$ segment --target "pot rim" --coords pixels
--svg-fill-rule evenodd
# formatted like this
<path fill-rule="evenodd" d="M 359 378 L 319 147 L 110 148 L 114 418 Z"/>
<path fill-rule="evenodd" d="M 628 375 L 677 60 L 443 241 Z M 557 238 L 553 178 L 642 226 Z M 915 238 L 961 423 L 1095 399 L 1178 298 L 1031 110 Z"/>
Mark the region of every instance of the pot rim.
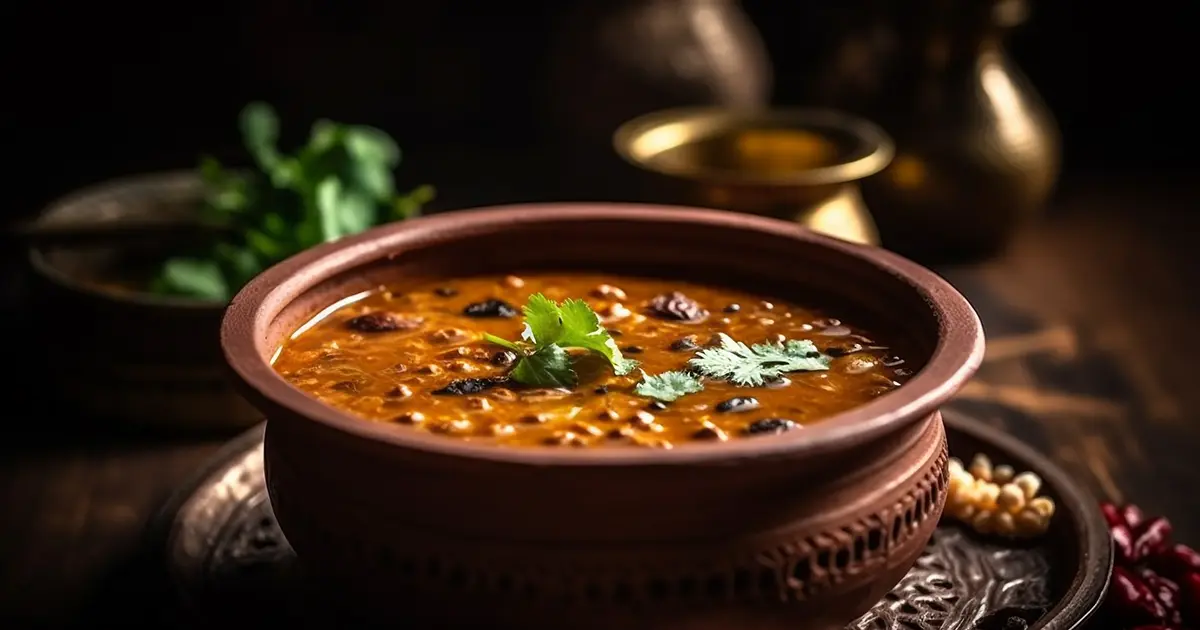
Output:
<path fill-rule="evenodd" d="M 981 323 L 967 300 L 946 281 L 933 272 L 894 253 L 821 235 L 792 223 L 757 216 L 685 207 L 615 203 L 567 203 L 509 205 L 451 212 L 384 226 L 309 249 L 264 271 L 238 293 L 227 308 L 221 327 L 221 346 L 234 378 L 247 396 L 263 405 L 286 409 L 305 421 L 367 440 L 448 457 L 537 466 L 673 466 L 695 464 L 726 464 L 751 458 L 810 456 L 863 443 L 936 411 L 975 373 L 984 355 L 984 336 Z M 363 420 L 310 397 L 278 375 L 269 363 L 277 348 L 266 346 L 267 332 L 275 317 L 294 300 L 324 280 L 386 257 L 409 245 L 447 240 L 538 223 L 599 220 L 688 224 L 756 231 L 852 256 L 878 269 L 916 293 L 928 305 L 938 330 L 938 341 L 926 365 L 903 386 L 868 403 L 825 419 L 803 431 L 781 434 L 769 440 L 737 440 L 723 443 L 691 444 L 672 450 L 644 449 L 517 449 L 457 440 Z"/>

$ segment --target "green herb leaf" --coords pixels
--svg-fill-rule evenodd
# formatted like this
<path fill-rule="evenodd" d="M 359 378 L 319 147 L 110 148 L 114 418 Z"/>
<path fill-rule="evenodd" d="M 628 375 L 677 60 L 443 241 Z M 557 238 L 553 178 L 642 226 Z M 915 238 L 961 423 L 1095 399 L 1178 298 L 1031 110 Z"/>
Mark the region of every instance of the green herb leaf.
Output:
<path fill-rule="evenodd" d="M 311 129 L 308 144 L 301 153 L 307 156 L 315 154 L 322 154 L 330 151 L 343 142 L 344 126 L 326 119 L 320 119 L 315 121 Z"/>
<path fill-rule="evenodd" d="M 720 332 L 720 346 L 699 350 L 689 363 L 707 376 L 729 381 L 742 386 L 760 386 L 784 373 L 802 371 L 816 371 L 827 370 L 831 361 L 830 357 L 821 354 L 813 343 L 807 340 L 790 340 L 782 344 L 757 344 L 751 347 Z"/>
<path fill-rule="evenodd" d="M 223 272 L 226 282 L 232 280 L 238 286 L 243 285 L 264 269 L 253 250 L 247 247 L 241 247 L 228 243 L 219 243 L 214 246 L 212 258 Z"/>
<path fill-rule="evenodd" d="M 554 344 L 558 342 L 563 335 L 564 329 L 563 313 L 555 302 L 539 293 L 531 295 L 523 308 L 525 331 L 521 334 L 524 340 L 540 345 Z"/>
<path fill-rule="evenodd" d="M 673 401 L 685 395 L 699 392 L 703 390 L 703 385 L 699 379 L 689 373 L 678 371 L 671 371 L 656 375 L 648 375 L 643 371 L 643 379 L 635 385 L 634 391 L 639 395 L 653 398 L 667 402 Z"/>
<path fill-rule="evenodd" d="M 255 102 L 249 104 L 241 111 L 240 124 L 245 146 L 260 167 L 266 170 L 273 169 L 279 161 L 279 156 L 276 146 L 279 135 L 279 122 L 274 109 L 265 103 Z"/>
<path fill-rule="evenodd" d="M 390 167 L 395 166 L 400 160 L 400 150 L 393 139 L 384 132 L 376 128 L 365 126 L 353 126 L 346 129 L 345 140 L 346 146 L 351 155 L 363 162 L 373 162 Z"/>
<path fill-rule="evenodd" d="M 566 350 L 559 346 L 551 344 L 536 349 L 522 358 L 508 376 L 521 383 L 537 387 L 573 387 L 577 381 L 577 376 L 571 365 L 571 359 Z"/>
<path fill-rule="evenodd" d="M 315 206 L 320 218 L 321 233 L 324 240 L 333 240 L 339 238 L 343 235 L 341 219 L 339 211 L 339 199 L 342 189 L 341 182 L 334 177 L 327 177 L 316 186 Z"/>
<path fill-rule="evenodd" d="M 639 363 L 623 357 L 615 341 L 601 323 L 599 317 L 583 300 L 569 299 L 562 304 L 560 311 L 562 326 L 562 335 L 556 342 L 563 346 L 586 349 L 604 356 L 612 366 L 617 375 L 626 375 Z"/>
<path fill-rule="evenodd" d="M 348 178 L 355 183 L 357 187 L 370 197 L 373 203 L 387 203 L 395 197 L 395 187 L 389 164 L 384 163 L 368 162 L 360 162 L 347 166 L 347 172 Z"/>
<path fill-rule="evenodd" d="M 526 349 L 516 343 L 515 343 L 489 333 L 485 333 L 483 336 L 486 341 L 520 353 L 524 353 Z"/>
<path fill-rule="evenodd" d="M 552 348 L 567 358 L 567 369 L 571 371 L 572 384 L 576 378 L 566 353 L 566 348 L 576 348 L 596 353 L 606 358 L 617 375 L 625 375 L 636 366 L 637 362 L 624 358 L 608 331 L 601 324 L 599 318 L 583 300 L 568 299 L 560 305 L 539 293 L 530 296 L 523 308 L 525 326 L 521 336 L 523 341 L 533 345 L 532 353 L 519 343 L 508 341 L 490 334 L 485 334 L 485 339 L 509 349 L 517 351 L 524 355 L 509 375 L 519 382 L 531 385 L 540 385 L 525 379 L 541 377 L 527 370 L 522 366 L 544 349 Z"/>
<path fill-rule="evenodd" d="M 434 187 L 427 185 L 423 185 L 404 195 L 398 197 L 393 201 L 392 213 L 393 217 L 402 220 L 412 218 L 419 215 L 422 207 L 435 199 L 436 191 Z"/>
<path fill-rule="evenodd" d="M 376 202 L 369 194 L 352 190 L 343 190 L 338 202 L 338 211 L 340 215 L 342 236 L 352 235 L 367 230 L 376 224 Z"/>
<path fill-rule="evenodd" d="M 169 259 L 165 264 L 157 283 L 160 291 L 171 294 L 204 299 L 218 300 L 225 299 L 229 291 L 223 271 L 215 260 L 204 260 L 181 258 Z"/>
<path fill-rule="evenodd" d="M 227 228 L 216 240 L 181 258 L 190 261 L 182 266 L 167 262 L 152 286 L 152 291 L 224 301 L 263 268 L 318 244 L 360 232 L 385 222 L 417 216 L 435 192 L 427 185 L 397 196 L 392 170 L 399 163 L 400 152 L 394 140 L 379 129 L 320 120 L 314 124 L 307 144 L 290 156 L 279 150 L 280 126 L 275 112 L 268 104 L 255 102 L 247 105 L 238 116 L 244 145 L 257 167 L 257 171 L 229 171 L 213 158 L 202 158 L 198 169 L 207 188 L 205 202 L 199 213 L 202 220 Z"/>

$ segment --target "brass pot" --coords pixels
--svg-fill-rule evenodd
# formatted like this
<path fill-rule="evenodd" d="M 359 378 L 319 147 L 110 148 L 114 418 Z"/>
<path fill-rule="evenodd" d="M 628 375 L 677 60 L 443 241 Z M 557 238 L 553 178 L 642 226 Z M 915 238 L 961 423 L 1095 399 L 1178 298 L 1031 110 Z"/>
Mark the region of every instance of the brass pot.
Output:
<path fill-rule="evenodd" d="M 888 166 L 893 154 L 892 140 L 875 124 L 832 110 L 782 109 L 750 111 L 700 107 L 662 110 L 627 121 L 614 134 L 614 149 L 625 161 L 639 169 L 642 188 L 649 201 L 688 204 L 766 216 L 798 222 L 817 231 L 853 242 L 878 244 L 876 226 L 863 201 L 858 183 Z"/>
<path fill-rule="evenodd" d="M 979 2 L 949 2 L 945 0 L 921 0 L 911 3 L 879 3 L 863 22 L 861 31 L 847 36 L 812 87 L 810 101 L 868 117 L 885 128 L 897 144 L 897 156 L 887 170 L 864 185 L 864 194 L 874 210 L 886 247 L 927 262 L 962 261 L 987 257 L 1003 251 L 1022 227 L 1041 216 L 1058 176 L 1061 158 L 1061 137 L 1055 118 L 1030 81 L 1008 55 L 1003 42 L 1008 31 L 1025 20 L 1028 9 L 1026 0 L 987 0 Z"/>

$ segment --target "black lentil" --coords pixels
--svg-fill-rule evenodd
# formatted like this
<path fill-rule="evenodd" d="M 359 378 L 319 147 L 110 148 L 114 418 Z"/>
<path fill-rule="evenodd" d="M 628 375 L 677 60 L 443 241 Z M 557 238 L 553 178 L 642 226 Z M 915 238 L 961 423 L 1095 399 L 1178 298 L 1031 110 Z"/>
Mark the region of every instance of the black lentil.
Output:
<path fill-rule="evenodd" d="M 670 351 L 680 352 L 694 350 L 699 347 L 694 337 L 688 336 L 675 341 L 669 346 Z"/>
<path fill-rule="evenodd" d="M 753 397 L 734 397 L 716 404 L 715 409 L 719 412 L 736 412 L 738 413 L 751 411 L 759 408 L 759 403 L 757 399 Z"/>
<path fill-rule="evenodd" d="M 518 310 L 510 304 L 498 299 L 493 298 L 470 304 L 464 308 L 463 314 L 469 317 L 482 318 L 511 318 L 518 315 Z"/>
<path fill-rule="evenodd" d="M 774 417 L 757 420 L 750 424 L 746 429 L 746 433 L 753 435 L 776 434 L 785 432 L 800 427 L 797 423 L 789 419 Z"/>
<path fill-rule="evenodd" d="M 453 381 L 444 387 L 433 391 L 433 395 L 463 395 L 476 394 L 501 384 L 506 379 L 498 378 L 468 378 Z"/>
<path fill-rule="evenodd" d="M 392 313 L 377 311 L 355 317 L 347 321 L 347 326 L 354 331 L 372 333 L 402 330 L 412 330 L 419 326 L 419 320 L 405 319 Z"/>

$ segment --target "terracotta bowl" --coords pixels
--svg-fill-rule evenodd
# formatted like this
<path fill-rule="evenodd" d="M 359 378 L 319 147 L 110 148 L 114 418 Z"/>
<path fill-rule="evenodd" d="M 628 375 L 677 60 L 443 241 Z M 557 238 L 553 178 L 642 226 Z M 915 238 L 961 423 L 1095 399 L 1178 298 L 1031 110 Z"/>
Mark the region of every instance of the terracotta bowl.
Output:
<path fill-rule="evenodd" d="M 308 571 L 333 583 L 370 617 L 436 620 L 454 627 L 609 628 L 835 628 L 859 616 L 896 584 L 920 555 L 942 512 L 946 483 L 946 438 L 938 409 L 971 376 L 981 360 L 984 345 L 981 324 L 965 299 L 937 275 L 889 252 L 825 237 L 787 222 L 724 212 L 662 206 L 545 204 L 460 212 L 384 227 L 306 252 L 267 271 L 238 294 L 226 312 L 221 336 L 226 358 L 249 401 L 268 416 L 264 455 L 270 498 L 282 529 Z M 799 431 L 770 438 L 685 446 L 669 451 L 634 449 L 561 450 L 500 448 L 359 420 L 310 398 L 275 374 L 269 363 L 280 342 L 305 320 L 338 299 L 402 276 L 452 276 L 534 269 L 589 269 L 683 278 L 756 290 L 827 307 L 903 341 L 920 369 L 909 383 L 873 402 Z"/>

